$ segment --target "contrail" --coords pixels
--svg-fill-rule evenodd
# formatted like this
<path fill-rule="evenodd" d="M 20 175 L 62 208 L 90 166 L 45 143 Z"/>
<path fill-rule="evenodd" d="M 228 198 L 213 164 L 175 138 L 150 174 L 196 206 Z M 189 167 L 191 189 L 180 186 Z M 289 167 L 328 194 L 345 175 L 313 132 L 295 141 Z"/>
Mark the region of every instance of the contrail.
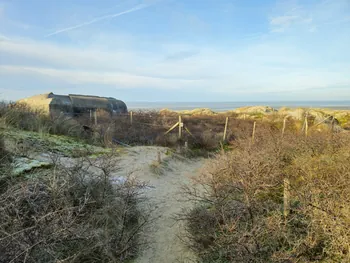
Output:
<path fill-rule="evenodd" d="M 137 6 L 122 12 L 108 15 L 103 16 L 95 18 L 92 20 L 73 26 L 58 30 L 47 35 L 44 37 L 48 37 L 59 34 L 60 33 L 65 32 L 89 25 L 100 21 L 103 20 L 116 17 L 139 10 L 146 8 L 150 6 L 150 4 L 139 4 Z"/>

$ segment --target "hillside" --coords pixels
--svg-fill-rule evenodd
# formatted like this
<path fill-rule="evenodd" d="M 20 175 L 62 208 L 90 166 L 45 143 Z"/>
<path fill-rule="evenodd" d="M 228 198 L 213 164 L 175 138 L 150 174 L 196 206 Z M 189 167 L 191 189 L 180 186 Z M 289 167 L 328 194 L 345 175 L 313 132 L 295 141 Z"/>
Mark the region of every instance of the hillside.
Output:
<path fill-rule="evenodd" d="M 189 110 L 176 111 L 172 111 L 168 109 L 164 109 L 160 110 L 160 114 L 165 115 L 178 115 L 178 114 L 194 116 L 213 116 L 217 115 L 228 116 L 236 116 L 237 118 L 252 119 L 262 119 L 271 120 L 282 119 L 287 116 L 292 119 L 300 121 L 304 120 L 306 114 L 316 123 L 331 122 L 334 118 L 337 124 L 346 129 L 350 129 L 350 110 L 337 110 L 322 108 L 291 108 L 283 107 L 278 110 L 268 106 L 249 106 L 223 112 L 216 112 L 206 108 Z"/>

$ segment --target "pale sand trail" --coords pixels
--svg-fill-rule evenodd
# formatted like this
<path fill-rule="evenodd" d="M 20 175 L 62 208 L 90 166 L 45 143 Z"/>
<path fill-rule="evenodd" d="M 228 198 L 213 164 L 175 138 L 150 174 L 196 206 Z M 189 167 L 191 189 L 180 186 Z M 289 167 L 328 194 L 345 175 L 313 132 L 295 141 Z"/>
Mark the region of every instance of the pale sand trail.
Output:
<path fill-rule="evenodd" d="M 149 187 L 143 190 L 144 195 L 148 198 L 150 204 L 153 211 L 152 216 L 152 223 L 147 229 L 142 238 L 148 245 L 133 262 L 138 263 L 151 263 L 194 262 L 196 258 L 193 253 L 186 248 L 184 244 L 178 237 L 183 235 L 183 227 L 181 223 L 177 222 L 173 219 L 176 214 L 180 212 L 185 207 L 190 207 L 191 203 L 180 201 L 184 199 L 181 193 L 181 186 L 191 184 L 191 178 L 197 175 L 206 160 L 202 158 L 197 159 L 173 158 L 166 155 L 168 148 L 163 147 L 143 146 L 136 147 L 124 148 L 120 157 L 116 158 L 115 163 L 120 169 L 111 176 L 115 178 L 120 178 L 129 176 L 137 178 L 139 181 L 146 182 Z M 157 160 L 158 151 L 160 152 L 162 160 L 166 160 L 166 171 L 161 175 L 157 175 L 150 169 L 150 165 Z M 60 161 L 67 167 L 74 165 L 77 159 L 73 158 L 63 157 Z M 44 161 L 51 161 L 47 156 L 42 154 L 34 158 Z"/>
<path fill-rule="evenodd" d="M 161 152 L 161 158 L 170 158 L 165 155 L 167 149 L 162 147 L 132 147 L 120 160 L 120 166 L 124 168 L 117 173 L 121 176 L 130 173 L 141 181 L 146 181 L 151 187 L 146 190 L 145 194 L 156 208 L 153 214 L 154 221 L 144 237 L 149 243 L 149 247 L 144 250 L 134 262 L 137 263 L 195 262 L 195 256 L 184 245 L 178 236 L 183 236 L 183 226 L 172 218 L 185 207 L 189 207 L 191 203 L 182 202 L 181 187 L 182 185 L 191 183 L 191 177 L 195 176 L 204 163 L 204 159 L 188 160 L 182 160 L 171 158 L 167 163 L 168 170 L 162 175 L 155 175 L 149 167 L 157 158 L 158 151 Z"/>

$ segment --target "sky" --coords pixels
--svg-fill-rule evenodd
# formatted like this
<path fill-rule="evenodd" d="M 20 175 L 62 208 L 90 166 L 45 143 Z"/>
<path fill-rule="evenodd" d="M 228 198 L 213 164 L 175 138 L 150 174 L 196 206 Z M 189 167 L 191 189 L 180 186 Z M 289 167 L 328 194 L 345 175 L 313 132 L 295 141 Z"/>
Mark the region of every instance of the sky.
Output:
<path fill-rule="evenodd" d="M 0 0 L 0 99 L 11 100 L 48 92 L 63 94 L 75 93 L 113 97 L 127 101 L 277 101 L 350 100 L 350 0 L 155 0 Z"/>

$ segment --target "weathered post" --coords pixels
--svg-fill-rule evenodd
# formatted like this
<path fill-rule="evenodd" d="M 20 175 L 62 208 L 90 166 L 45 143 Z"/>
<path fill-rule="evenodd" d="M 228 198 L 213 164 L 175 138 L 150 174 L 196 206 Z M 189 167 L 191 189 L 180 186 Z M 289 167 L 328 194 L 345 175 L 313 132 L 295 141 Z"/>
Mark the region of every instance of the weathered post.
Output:
<path fill-rule="evenodd" d="M 95 110 L 94 113 L 94 122 L 96 126 L 97 124 L 97 110 Z"/>
<path fill-rule="evenodd" d="M 308 134 L 308 113 L 306 113 L 305 118 L 305 135 L 307 138 Z"/>
<path fill-rule="evenodd" d="M 284 202 L 283 209 L 283 214 L 285 219 L 287 218 L 290 212 L 290 182 L 288 178 L 284 178 L 284 185 L 283 202 Z"/>
<path fill-rule="evenodd" d="M 283 121 L 282 134 L 282 136 L 283 138 L 284 134 L 286 126 L 286 121 L 288 117 L 289 116 L 286 116 Z"/>
<path fill-rule="evenodd" d="M 228 124 L 228 119 L 230 118 L 226 117 L 225 127 L 224 130 L 223 141 L 227 140 L 226 139 L 227 128 Z"/>
<path fill-rule="evenodd" d="M 254 143 L 255 139 L 256 124 L 256 121 L 254 121 L 253 129 L 252 136 L 252 145 Z"/>
<path fill-rule="evenodd" d="M 130 111 L 130 123 L 132 126 L 133 122 L 133 113 L 134 112 Z"/>
<path fill-rule="evenodd" d="M 182 131 L 183 125 L 181 115 L 179 115 L 179 135 L 178 136 L 180 140 L 182 136 Z"/>

